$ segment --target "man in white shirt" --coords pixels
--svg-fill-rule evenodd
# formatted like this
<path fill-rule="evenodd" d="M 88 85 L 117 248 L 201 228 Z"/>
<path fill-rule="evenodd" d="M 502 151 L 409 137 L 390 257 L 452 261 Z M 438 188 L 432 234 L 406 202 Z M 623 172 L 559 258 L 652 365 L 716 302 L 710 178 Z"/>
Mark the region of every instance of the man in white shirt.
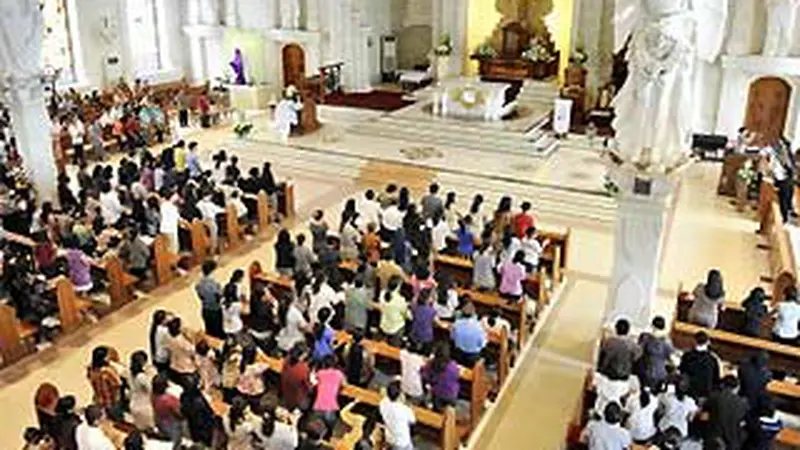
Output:
<path fill-rule="evenodd" d="M 411 450 L 414 448 L 411 436 L 411 427 L 416 421 L 413 410 L 404 403 L 401 398 L 401 389 L 399 381 L 393 381 L 387 388 L 387 397 L 383 398 L 379 405 L 381 416 L 386 428 L 386 438 L 388 442 L 393 450 Z"/>
<path fill-rule="evenodd" d="M 78 425 L 75 431 L 75 437 L 78 450 L 116 450 L 115 446 L 99 427 L 99 423 L 103 419 L 104 415 L 102 408 L 96 405 L 90 405 L 85 412 L 85 422 Z"/>
<path fill-rule="evenodd" d="M 361 221 L 361 225 L 362 231 L 365 231 L 368 224 L 373 222 L 376 226 L 380 224 L 380 211 L 381 213 L 380 205 L 375 198 L 375 194 L 373 190 L 370 189 L 365 192 L 358 205 L 358 211 L 362 220 Z"/>
<path fill-rule="evenodd" d="M 202 216 L 202 217 L 209 229 L 212 249 L 219 250 L 219 244 L 218 240 L 219 232 L 217 222 L 217 216 L 226 212 L 225 210 L 214 203 L 211 198 L 211 193 L 202 198 L 196 205 Z"/>
<path fill-rule="evenodd" d="M 160 206 L 160 222 L 159 231 L 167 236 L 169 243 L 169 250 L 174 253 L 179 253 L 180 248 L 179 243 L 178 232 L 180 220 L 180 214 L 176 204 L 177 200 L 177 196 L 173 194 L 172 198 L 162 199 Z"/>
<path fill-rule="evenodd" d="M 786 290 L 784 301 L 779 302 L 774 312 L 776 318 L 773 330 L 774 340 L 787 345 L 797 345 L 798 338 L 800 338 L 800 305 L 797 300 L 797 292 L 795 288 L 791 287 Z"/>
<path fill-rule="evenodd" d="M 770 145 L 764 148 L 761 153 L 768 159 L 770 169 L 777 192 L 780 210 L 784 224 L 788 221 L 791 216 L 795 215 L 793 208 L 794 182 L 796 167 L 794 159 L 791 153 L 791 144 L 787 141 L 779 139 Z"/>
<path fill-rule="evenodd" d="M 106 226 L 112 226 L 119 221 L 124 211 L 124 208 L 121 203 L 117 194 L 111 187 L 110 183 L 105 183 L 102 187 L 102 191 L 99 197 L 99 201 L 101 206 L 101 214 Z"/>
<path fill-rule="evenodd" d="M 75 165 L 84 160 L 84 146 L 85 128 L 79 117 L 75 116 L 69 126 L 67 130 L 70 136 L 74 152 L 73 159 Z"/>
<path fill-rule="evenodd" d="M 405 212 L 400 210 L 396 204 L 393 204 L 384 209 L 381 215 L 381 225 L 384 230 L 390 234 L 392 234 L 403 226 L 403 220 L 405 216 Z"/>
<path fill-rule="evenodd" d="M 525 262 L 530 272 L 535 271 L 538 267 L 541 256 L 545 247 L 548 243 L 547 241 L 543 244 L 539 242 L 536 236 L 536 230 L 534 227 L 530 227 L 525 231 L 525 236 L 522 240 L 520 245 L 525 254 Z"/>

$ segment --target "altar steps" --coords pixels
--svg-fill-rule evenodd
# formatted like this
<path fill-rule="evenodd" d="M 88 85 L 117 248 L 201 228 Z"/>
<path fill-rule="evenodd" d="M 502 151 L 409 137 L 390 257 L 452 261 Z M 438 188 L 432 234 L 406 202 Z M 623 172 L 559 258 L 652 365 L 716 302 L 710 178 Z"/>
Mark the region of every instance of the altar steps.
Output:
<path fill-rule="evenodd" d="M 466 149 L 496 153 L 500 156 L 505 152 L 528 156 L 546 157 L 559 147 L 556 141 L 546 136 L 546 132 L 540 129 L 535 129 L 527 133 L 514 132 L 484 125 L 480 122 L 461 122 L 453 120 L 430 117 L 424 119 L 392 115 L 360 123 L 349 127 L 348 131 L 351 133 L 401 141 L 409 143 L 415 143 L 459 149 Z"/>

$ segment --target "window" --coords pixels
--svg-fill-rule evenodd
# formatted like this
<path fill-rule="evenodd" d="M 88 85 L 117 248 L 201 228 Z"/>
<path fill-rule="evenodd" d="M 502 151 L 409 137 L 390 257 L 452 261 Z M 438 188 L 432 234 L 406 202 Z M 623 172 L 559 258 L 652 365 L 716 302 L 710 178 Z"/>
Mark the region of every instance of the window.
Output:
<path fill-rule="evenodd" d="M 62 70 L 60 81 L 70 83 L 76 81 L 75 59 L 73 49 L 72 30 L 67 0 L 41 0 L 44 26 L 42 46 L 42 65 L 55 67 Z"/>
<path fill-rule="evenodd" d="M 163 18 L 160 0 L 127 0 L 127 12 L 132 62 L 134 71 L 137 75 L 142 74 L 151 74 L 164 68 L 165 63 L 161 39 L 163 35 L 161 19 Z"/>

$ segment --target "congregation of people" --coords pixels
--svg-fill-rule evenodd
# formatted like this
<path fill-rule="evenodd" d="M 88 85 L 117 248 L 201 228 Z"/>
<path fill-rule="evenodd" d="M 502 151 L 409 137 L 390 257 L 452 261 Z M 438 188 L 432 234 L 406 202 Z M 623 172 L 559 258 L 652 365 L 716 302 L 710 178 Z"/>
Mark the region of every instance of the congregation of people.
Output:
<path fill-rule="evenodd" d="M 415 206 L 407 188 L 390 185 L 380 196 L 368 189 L 360 199 L 346 201 L 337 227 L 331 227 L 322 211 L 314 211 L 307 234 L 280 230 L 275 241 L 275 274 L 290 281 L 290 295 L 276 291 L 266 282 L 253 278 L 247 290 L 244 270 L 235 270 L 224 285 L 216 281 L 216 263 L 211 259 L 202 264 L 202 277 L 195 285 L 205 329 L 201 334 L 184 328 L 180 318 L 160 309 L 153 314 L 149 351 L 134 351 L 127 367 L 112 358 L 114 352 L 106 347 L 95 348 L 86 374 L 95 395 L 81 420 L 71 409 L 67 432 L 52 433 L 60 448 L 105 450 L 106 435 L 92 431 L 98 442 L 82 444 L 79 428 L 94 427 L 105 418 L 132 422 L 138 432 L 130 434 L 125 448 L 138 449 L 139 433 L 190 448 L 269 449 L 320 448 L 341 430 L 339 395 L 346 384 L 382 391 L 377 415 L 369 416 L 358 449 L 378 448 L 381 439 L 394 449 L 415 448 L 413 405 L 440 411 L 459 404 L 460 371 L 484 359 L 491 365 L 494 355 L 487 350 L 489 334 L 504 330 L 509 339 L 514 335 L 511 324 L 494 308 L 481 315 L 468 295 L 460 296 L 449 274 L 434 272 L 433 258 L 438 254 L 451 254 L 474 260 L 473 288 L 499 293 L 511 304 L 527 299 L 522 281 L 537 268 L 545 243 L 538 241 L 530 203 L 513 212 L 510 197 L 502 198 L 494 214 L 484 214 L 480 195 L 462 213 L 452 192 L 440 199 L 439 186 L 434 183 Z M 382 341 L 400 351 L 399 372 L 381 363 L 367 344 Z M 357 267 L 348 278 L 338 266 L 347 261 Z M 273 373 L 267 358 L 280 359 L 280 373 Z M 221 154 L 213 159 L 221 167 Z M 229 165 L 224 172 L 234 178 Z M 238 183 L 245 191 L 248 182 Z"/>
<path fill-rule="evenodd" d="M 592 418 L 581 436 L 590 449 L 628 448 L 633 444 L 650 445 L 657 449 L 770 449 L 784 424 L 776 410 L 775 400 L 767 390 L 769 382 L 789 380 L 798 375 L 769 369 L 770 356 L 765 349 L 754 351 L 739 361 L 724 361 L 712 351 L 709 330 L 722 326 L 720 317 L 726 306 L 726 294 L 720 272 L 715 269 L 709 272 L 706 280 L 678 302 L 692 302 L 685 320 L 705 328 L 695 333 L 693 349 L 681 352 L 674 347 L 669 336 L 664 318 L 656 316 L 648 330 L 634 337 L 629 323 L 623 319 L 617 321 L 613 334 L 603 339 L 592 383 L 596 397 L 591 413 Z M 800 314 L 796 288 L 788 287 L 784 296 L 773 308 L 768 305 L 764 288 L 753 288 L 740 306 L 727 306 L 741 312 L 743 318 L 732 331 L 750 337 L 763 338 L 763 323 L 772 319 L 772 340 L 783 345 L 798 346 Z"/>

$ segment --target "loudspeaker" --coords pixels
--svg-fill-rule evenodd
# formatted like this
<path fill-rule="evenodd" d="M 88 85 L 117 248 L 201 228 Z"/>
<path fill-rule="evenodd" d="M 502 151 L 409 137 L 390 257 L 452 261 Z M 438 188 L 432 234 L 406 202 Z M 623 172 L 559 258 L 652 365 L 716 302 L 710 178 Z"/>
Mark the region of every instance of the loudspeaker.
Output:
<path fill-rule="evenodd" d="M 393 76 L 397 70 L 396 37 L 389 35 L 381 36 L 381 71 L 384 76 Z"/>

